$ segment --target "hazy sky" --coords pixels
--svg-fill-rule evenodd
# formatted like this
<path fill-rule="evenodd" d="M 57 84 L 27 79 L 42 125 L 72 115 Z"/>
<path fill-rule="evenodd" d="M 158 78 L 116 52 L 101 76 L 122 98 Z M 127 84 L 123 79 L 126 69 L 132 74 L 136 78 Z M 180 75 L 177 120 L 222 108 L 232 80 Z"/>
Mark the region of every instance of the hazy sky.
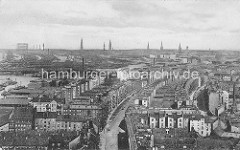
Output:
<path fill-rule="evenodd" d="M 150 48 L 159 48 L 162 40 L 164 48 L 177 48 L 180 42 L 184 49 L 187 45 L 191 49 L 236 49 L 240 50 L 240 3 L 236 0 L 219 0 L 217 1 L 209 0 L 118 0 L 0 0 L 0 48 L 16 48 L 16 43 L 24 42 L 29 43 L 30 48 L 37 44 L 45 43 L 45 48 L 61 48 L 80 49 L 80 39 L 83 38 L 84 42 L 84 48 L 102 48 L 105 41 L 107 45 L 110 38 L 114 49 L 146 48 L 149 40 Z"/>

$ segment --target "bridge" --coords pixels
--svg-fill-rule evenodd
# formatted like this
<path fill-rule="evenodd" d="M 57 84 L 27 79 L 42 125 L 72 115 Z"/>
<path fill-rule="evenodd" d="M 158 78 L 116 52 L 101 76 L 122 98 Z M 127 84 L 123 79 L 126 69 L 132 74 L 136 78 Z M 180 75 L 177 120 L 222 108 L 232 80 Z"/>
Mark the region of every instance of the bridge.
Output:
<path fill-rule="evenodd" d="M 0 67 L 0 74 L 6 74 L 10 73 L 11 74 L 18 73 L 16 74 L 23 73 L 21 74 L 35 73 L 39 73 L 40 71 L 40 70 L 32 68 L 15 68 L 1 69 Z"/>

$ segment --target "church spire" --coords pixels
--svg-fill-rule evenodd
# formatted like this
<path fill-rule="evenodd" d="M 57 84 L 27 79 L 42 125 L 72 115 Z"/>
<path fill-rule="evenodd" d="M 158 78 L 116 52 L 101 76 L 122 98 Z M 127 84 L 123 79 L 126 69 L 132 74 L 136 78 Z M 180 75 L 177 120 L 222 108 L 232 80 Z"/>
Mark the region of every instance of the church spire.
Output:
<path fill-rule="evenodd" d="M 82 51 L 83 49 L 83 39 L 81 39 L 80 48 Z"/>
<path fill-rule="evenodd" d="M 112 43 L 110 39 L 109 42 L 109 50 L 112 50 Z"/>
<path fill-rule="evenodd" d="M 161 43 L 160 50 L 163 50 L 163 45 L 161 40 Z"/>
<path fill-rule="evenodd" d="M 178 49 L 179 53 L 180 52 L 182 51 L 181 44 L 180 42 Z"/>

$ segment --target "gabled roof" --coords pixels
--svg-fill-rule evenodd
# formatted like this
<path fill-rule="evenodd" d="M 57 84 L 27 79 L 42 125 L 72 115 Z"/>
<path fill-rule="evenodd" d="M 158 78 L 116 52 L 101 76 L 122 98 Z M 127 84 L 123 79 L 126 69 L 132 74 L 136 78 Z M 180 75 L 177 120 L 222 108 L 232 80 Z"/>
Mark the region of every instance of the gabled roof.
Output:
<path fill-rule="evenodd" d="M 49 113 L 42 112 L 39 112 L 35 113 L 35 118 L 40 118 L 38 119 L 42 118 L 44 119 L 47 118 L 57 118 L 57 113 L 55 112 L 47 112 Z"/>

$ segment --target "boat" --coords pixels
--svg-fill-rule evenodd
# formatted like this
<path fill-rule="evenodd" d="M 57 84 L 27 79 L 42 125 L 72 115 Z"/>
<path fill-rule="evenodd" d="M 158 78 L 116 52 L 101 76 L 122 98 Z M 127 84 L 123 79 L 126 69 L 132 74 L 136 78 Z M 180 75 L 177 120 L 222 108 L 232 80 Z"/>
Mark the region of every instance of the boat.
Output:
<path fill-rule="evenodd" d="M 7 91 L 3 91 L 1 94 L 1 96 L 5 96 L 9 94 Z"/>
<path fill-rule="evenodd" d="M 5 89 L 5 87 L 1 87 L 0 85 L 0 91 L 6 90 Z"/>
<path fill-rule="evenodd" d="M 17 81 L 14 81 L 9 78 L 7 78 L 7 79 L 4 83 L 0 84 L 0 86 L 5 87 L 10 85 L 14 85 L 17 84 Z"/>
<path fill-rule="evenodd" d="M 13 85 L 17 84 L 17 81 L 11 81 L 13 80 L 9 81 L 9 85 Z"/>
<path fill-rule="evenodd" d="M 12 89 L 14 90 L 18 90 L 27 88 L 24 86 L 18 86 L 14 88 Z"/>
<path fill-rule="evenodd" d="M 8 77 L 6 83 L 9 85 L 13 85 L 17 84 L 17 81 L 14 81 L 9 78 Z"/>
<path fill-rule="evenodd" d="M 6 87 L 6 85 L 4 84 L 0 84 L 0 87 Z"/>

